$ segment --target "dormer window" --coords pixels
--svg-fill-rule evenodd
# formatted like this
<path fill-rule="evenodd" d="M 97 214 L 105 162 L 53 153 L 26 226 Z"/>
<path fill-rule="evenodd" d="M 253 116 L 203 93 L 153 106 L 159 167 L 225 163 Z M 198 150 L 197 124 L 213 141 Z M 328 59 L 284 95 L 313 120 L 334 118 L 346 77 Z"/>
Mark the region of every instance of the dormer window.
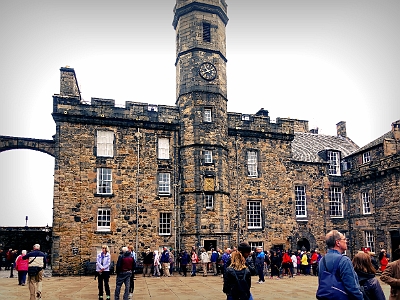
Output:
<path fill-rule="evenodd" d="M 329 175 L 339 176 L 341 175 L 340 168 L 340 152 L 336 151 L 327 151 L 327 158 L 329 165 Z"/>

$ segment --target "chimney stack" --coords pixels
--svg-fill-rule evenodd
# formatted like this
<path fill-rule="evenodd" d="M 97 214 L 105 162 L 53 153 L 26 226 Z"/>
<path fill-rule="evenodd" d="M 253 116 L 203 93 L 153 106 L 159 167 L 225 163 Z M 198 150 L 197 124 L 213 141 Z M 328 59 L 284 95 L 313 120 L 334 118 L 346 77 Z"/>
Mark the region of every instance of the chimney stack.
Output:
<path fill-rule="evenodd" d="M 398 120 L 396 121 L 391 124 L 392 126 L 392 130 L 394 137 L 395 140 L 398 141 L 400 140 L 400 120 Z"/>
<path fill-rule="evenodd" d="M 68 66 L 60 68 L 61 75 L 60 73 L 60 95 L 62 96 L 73 97 L 77 97 L 81 100 L 81 95 L 76 77 L 76 75 L 74 69 Z"/>
<path fill-rule="evenodd" d="M 340 122 L 336 124 L 337 130 L 337 134 L 338 138 L 340 136 L 346 138 L 347 138 L 346 127 L 346 122 L 344 121 L 340 121 Z"/>

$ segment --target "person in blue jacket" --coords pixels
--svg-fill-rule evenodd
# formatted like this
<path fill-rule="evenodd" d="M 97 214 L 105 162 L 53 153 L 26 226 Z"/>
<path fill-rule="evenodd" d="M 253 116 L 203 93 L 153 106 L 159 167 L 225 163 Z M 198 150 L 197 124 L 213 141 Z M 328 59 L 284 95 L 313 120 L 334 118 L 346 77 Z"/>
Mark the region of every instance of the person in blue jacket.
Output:
<path fill-rule="evenodd" d="M 340 279 L 343 283 L 346 291 L 350 299 L 363 300 L 363 295 L 360 288 L 358 277 L 353 267 L 351 260 L 346 256 L 342 257 L 343 253 L 347 250 L 347 240 L 343 234 L 336 230 L 332 230 L 326 234 L 325 240 L 327 245 L 328 251 L 324 258 L 325 263 L 319 263 L 319 270 L 318 274 L 320 283 L 321 278 L 321 274 L 325 271 L 332 271 L 334 264 L 336 260 L 342 258 L 339 263 L 338 267 L 337 274 L 340 274 Z"/>

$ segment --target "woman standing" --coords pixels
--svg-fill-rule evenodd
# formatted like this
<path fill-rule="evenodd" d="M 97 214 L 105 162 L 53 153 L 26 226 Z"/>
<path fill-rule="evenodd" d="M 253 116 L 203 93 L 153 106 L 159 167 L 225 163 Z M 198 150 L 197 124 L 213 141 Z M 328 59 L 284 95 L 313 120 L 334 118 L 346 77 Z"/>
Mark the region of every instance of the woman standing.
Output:
<path fill-rule="evenodd" d="M 153 276 L 158 277 L 160 277 L 160 267 L 161 269 L 160 260 L 160 256 L 158 250 L 155 250 L 154 253 L 154 258 L 153 262 L 154 268 L 154 272 Z"/>
<path fill-rule="evenodd" d="M 106 299 L 110 299 L 109 276 L 110 278 L 109 269 L 111 261 L 111 260 L 109 252 L 109 249 L 107 245 L 103 245 L 101 253 L 98 254 L 96 264 L 96 269 L 98 281 L 98 292 L 99 300 L 103 299 L 103 284 L 104 282 L 104 287 L 106 294 Z"/>
<path fill-rule="evenodd" d="M 196 276 L 196 271 L 198 260 L 198 255 L 197 255 L 195 250 L 193 249 L 192 248 L 191 256 L 192 268 L 192 272 L 191 277 Z"/>
<path fill-rule="evenodd" d="M 381 287 L 375 275 L 376 271 L 372 265 L 370 255 L 362 251 L 361 251 L 355 255 L 352 261 L 354 269 L 357 274 L 359 282 L 363 295 L 367 295 L 369 300 L 385 300 L 385 296 Z"/>
<path fill-rule="evenodd" d="M 207 276 L 208 268 L 208 263 L 210 262 L 210 258 L 209 258 L 208 254 L 204 248 L 202 248 L 201 251 L 201 260 L 203 272 L 203 277 L 206 276 Z"/>
<path fill-rule="evenodd" d="M 280 279 L 279 272 L 280 267 L 281 265 L 281 261 L 279 257 L 277 255 L 275 251 L 271 251 L 271 259 L 270 257 L 271 265 L 271 274 L 270 279 L 273 279 L 274 276 L 276 276 L 276 279 Z"/>
<path fill-rule="evenodd" d="M 182 277 L 183 276 L 186 277 L 187 275 L 187 265 L 189 264 L 190 258 L 190 257 L 186 250 L 184 250 L 181 255 L 181 260 L 180 265 L 181 263 L 181 269 L 183 273 Z"/>
<path fill-rule="evenodd" d="M 224 277 L 223 291 L 227 296 L 227 300 L 234 300 L 233 295 L 235 295 L 235 298 L 242 299 L 253 299 L 250 292 L 251 284 L 251 275 L 249 270 L 245 264 L 245 259 L 243 255 L 238 251 L 234 251 L 231 256 L 231 263 L 229 267 L 227 267 Z M 242 296 L 239 298 L 237 297 Z"/>
<path fill-rule="evenodd" d="M 27 251 L 26 250 L 22 250 L 21 255 L 20 255 L 16 258 L 15 265 L 15 269 L 17 270 L 18 274 L 18 279 L 19 285 L 20 285 L 24 286 L 26 282 L 26 276 L 28 271 L 29 261 L 30 260 L 23 260 L 22 257 L 26 255 Z"/>
<path fill-rule="evenodd" d="M 389 263 L 387 267 L 383 273 L 382 274 L 380 279 L 391 287 L 389 300 L 399 300 L 400 298 L 400 284 L 399 286 L 400 278 L 400 247 L 393 252 L 393 262 Z"/>
<path fill-rule="evenodd" d="M 379 255 L 379 259 L 381 267 L 382 268 L 380 268 L 382 272 L 385 270 L 389 262 L 387 256 L 386 250 L 384 249 L 382 249 Z"/>

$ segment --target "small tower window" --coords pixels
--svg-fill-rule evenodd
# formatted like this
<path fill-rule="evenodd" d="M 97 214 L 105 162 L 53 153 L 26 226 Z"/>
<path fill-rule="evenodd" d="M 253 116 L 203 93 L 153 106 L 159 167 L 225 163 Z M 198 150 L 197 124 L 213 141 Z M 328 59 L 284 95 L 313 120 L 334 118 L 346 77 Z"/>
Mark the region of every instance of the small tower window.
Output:
<path fill-rule="evenodd" d="M 203 41 L 206 42 L 211 42 L 211 34 L 210 27 L 211 29 L 210 23 L 203 23 Z"/>

